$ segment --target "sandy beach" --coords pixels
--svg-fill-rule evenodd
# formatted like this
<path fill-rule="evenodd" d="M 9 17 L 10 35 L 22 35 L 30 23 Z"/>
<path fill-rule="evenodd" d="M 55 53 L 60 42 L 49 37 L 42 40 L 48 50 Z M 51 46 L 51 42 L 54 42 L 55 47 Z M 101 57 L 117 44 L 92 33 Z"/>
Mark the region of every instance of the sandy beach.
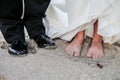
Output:
<path fill-rule="evenodd" d="M 87 38 L 85 41 L 82 51 L 81 57 L 76 58 L 72 57 L 71 57 L 65 53 L 64 49 L 68 44 L 68 42 L 58 39 L 55 40 L 57 44 L 57 48 L 54 50 L 37 49 L 37 53 L 33 54 L 30 51 L 29 54 L 27 56 L 23 57 L 15 57 L 8 54 L 7 49 L 4 49 L 0 48 L 0 80 L 120 80 L 120 42 L 118 42 L 113 45 L 108 44 L 104 44 L 104 50 L 105 56 L 104 58 L 96 59 L 86 58 L 86 53 L 90 44 L 90 38 Z M 4 40 L 0 33 L 0 46 L 2 45 L 2 41 L 4 41 Z"/>

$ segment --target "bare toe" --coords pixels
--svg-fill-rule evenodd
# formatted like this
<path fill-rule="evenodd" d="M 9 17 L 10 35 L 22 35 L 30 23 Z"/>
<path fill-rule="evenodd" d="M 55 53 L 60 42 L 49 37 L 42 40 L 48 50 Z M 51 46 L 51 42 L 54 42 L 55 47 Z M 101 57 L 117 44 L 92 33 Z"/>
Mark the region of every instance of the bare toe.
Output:
<path fill-rule="evenodd" d="M 87 57 L 92 58 L 92 54 L 93 55 L 91 51 L 92 50 L 88 50 L 87 55 Z"/>
<path fill-rule="evenodd" d="M 97 44 L 95 45 L 90 47 L 89 51 L 88 49 L 87 57 L 90 57 L 95 59 L 100 58 L 104 56 L 103 49 L 102 45 L 101 44 Z"/>
<path fill-rule="evenodd" d="M 81 50 L 82 44 L 77 43 L 73 42 L 69 44 L 65 49 L 66 53 L 72 56 L 76 57 L 80 56 L 80 52 Z"/>
<path fill-rule="evenodd" d="M 80 55 L 80 50 L 75 52 L 74 53 L 74 57 L 79 57 Z"/>

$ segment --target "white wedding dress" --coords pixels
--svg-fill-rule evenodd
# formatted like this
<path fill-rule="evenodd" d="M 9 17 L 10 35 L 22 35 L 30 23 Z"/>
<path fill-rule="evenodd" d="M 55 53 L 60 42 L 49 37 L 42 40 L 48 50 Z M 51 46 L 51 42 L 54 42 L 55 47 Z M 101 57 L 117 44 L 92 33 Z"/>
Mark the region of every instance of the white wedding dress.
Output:
<path fill-rule="evenodd" d="M 52 0 L 50 5 L 46 13 L 47 16 L 44 20 L 44 21 L 46 28 L 46 32 L 50 37 L 54 38 L 58 38 L 58 37 L 65 40 L 69 41 L 80 31 L 85 30 L 87 35 L 91 37 L 92 37 L 93 29 L 93 24 L 98 18 L 99 23 L 98 28 L 98 34 L 102 35 L 104 39 L 104 43 L 105 42 L 113 43 L 120 39 L 120 4 L 120 0 Z"/>

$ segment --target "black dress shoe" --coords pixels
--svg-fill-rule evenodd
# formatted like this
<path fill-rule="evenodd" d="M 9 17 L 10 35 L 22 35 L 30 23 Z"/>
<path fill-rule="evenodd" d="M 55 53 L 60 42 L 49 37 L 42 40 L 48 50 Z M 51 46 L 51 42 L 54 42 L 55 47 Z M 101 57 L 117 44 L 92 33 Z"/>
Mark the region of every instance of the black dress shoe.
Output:
<path fill-rule="evenodd" d="M 18 40 L 17 40 L 13 41 L 13 43 L 8 47 L 8 51 L 11 55 L 18 56 L 23 56 L 27 55 L 27 51 L 28 53 L 27 48 L 27 43 L 24 41 Z"/>
<path fill-rule="evenodd" d="M 37 38 L 36 40 L 35 40 L 39 48 L 51 49 L 55 49 L 57 47 L 54 41 L 47 36 L 48 35 L 43 34 L 38 37 Z"/>

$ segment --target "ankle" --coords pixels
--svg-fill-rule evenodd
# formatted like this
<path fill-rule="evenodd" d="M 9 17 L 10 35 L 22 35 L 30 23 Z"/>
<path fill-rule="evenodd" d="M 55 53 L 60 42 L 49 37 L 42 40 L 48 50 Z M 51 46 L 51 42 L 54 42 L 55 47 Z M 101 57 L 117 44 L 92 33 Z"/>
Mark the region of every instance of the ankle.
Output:
<path fill-rule="evenodd" d="M 102 43 L 103 42 L 95 41 L 97 42 L 92 42 L 91 46 L 96 46 L 100 45 L 101 47 Z"/>
<path fill-rule="evenodd" d="M 72 41 L 79 43 L 79 44 L 83 44 L 84 40 L 85 39 L 78 39 L 76 38 Z"/>

